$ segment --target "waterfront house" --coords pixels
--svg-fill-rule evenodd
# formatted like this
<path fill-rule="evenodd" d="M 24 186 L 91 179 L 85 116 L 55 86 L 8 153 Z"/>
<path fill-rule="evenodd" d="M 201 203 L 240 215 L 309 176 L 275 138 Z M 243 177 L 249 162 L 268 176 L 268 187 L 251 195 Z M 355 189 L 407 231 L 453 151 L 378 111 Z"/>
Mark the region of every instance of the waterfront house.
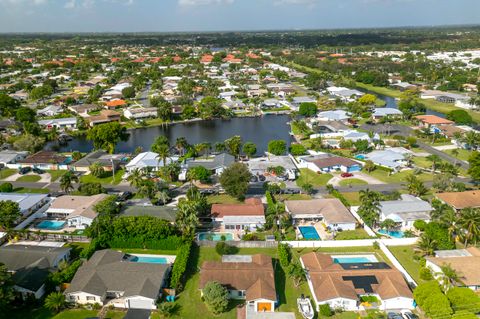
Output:
<path fill-rule="evenodd" d="M 88 112 L 94 111 L 99 109 L 100 108 L 98 105 L 90 104 L 80 104 L 78 105 L 74 105 L 68 106 L 68 109 L 74 113 L 79 115 L 80 116 L 85 117 L 89 117 Z"/>
<path fill-rule="evenodd" d="M 388 219 L 392 220 L 397 223 L 398 227 L 403 230 L 411 230 L 415 221 L 420 220 L 427 222 L 431 222 L 430 213 L 434 209 L 428 202 L 411 195 L 406 194 L 402 194 L 400 200 L 384 201 L 380 201 L 380 223 Z"/>
<path fill-rule="evenodd" d="M 470 247 L 465 249 L 445 250 L 439 250 L 434 252 L 434 256 L 426 256 L 426 267 L 430 269 L 435 279 L 436 279 L 442 284 L 445 279 L 443 276 L 442 266 L 450 266 L 460 277 L 454 284 L 461 287 L 467 287 L 475 291 L 480 290 L 480 273 L 478 270 L 480 263 L 480 250 L 476 247 Z"/>
<path fill-rule="evenodd" d="M 28 152 L 26 151 L 1 150 L 3 151 L 0 151 L 0 167 L 5 167 L 9 165 L 7 164 L 15 164 L 20 160 L 24 159 L 28 156 Z"/>
<path fill-rule="evenodd" d="M 114 169 L 116 170 L 120 167 L 120 163 L 121 163 L 124 156 L 123 154 L 110 154 L 102 150 L 98 150 L 90 153 L 85 156 L 76 162 L 71 165 L 76 171 L 83 172 L 90 172 L 90 168 L 93 164 L 97 163 L 101 165 L 104 171 L 110 172 Z"/>
<path fill-rule="evenodd" d="M 241 234 L 245 231 L 255 231 L 259 228 L 263 227 L 266 221 L 265 222 L 264 206 L 262 202 L 259 198 L 250 198 L 241 204 L 213 204 L 211 208 L 211 216 L 214 223 L 223 231 L 234 231 Z"/>
<path fill-rule="evenodd" d="M 154 107 L 148 107 L 146 108 L 143 107 L 139 108 L 129 108 L 123 111 L 123 114 L 126 118 L 135 120 L 149 118 L 153 118 L 157 117 L 157 115 L 158 109 Z"/>
<path fill-rule="evenodd" d="M 351 117 L 346 111 L 342 110 L 332 110 L 330 111 L 326 111 L 320 112 L 318 113 L 316 118 L 321 121 L 339 121 L 343 123 L 347 123 L 347 122 Z"/>
<path fill-rule="evenodd" d="M 384 150 L 376 150 L 364 155 L 363 156 L 364 160 L 368 160 L 372 161 L 376 165 L 388 168 L 395 171 L 399 170 L 407 164 L 406 157 L 405 153 L 400 152 L 393 149 L 386 149 Z"/>
<path fill-rule="evenodd" d="M 68 227 L 72 227 L 80 229 L 84 229 L 92 224 L 93 220 L 98 216 L 94 206 L 109 196 L 105 194 L 97 194 L 99 195 L 87 196 L 80 196 L 66 195 L 55 198 L 52 202 L 50 206 L 46 211 L 46 215 L 50 218 L 56 218 L 65 219 Z"/>
<path fill-rule="evenodd" d="M 235 157 L 229 154 L 225 153 L 220 154 L 216 155 L 211 159 L 203 159 L 187 160 L 185 165 L 188 169 L 195 167 L 202 166 L 211 171 L 215 175 L 221 175 L 224 169 L 228 167 L 235 162 Z"/>
<path fill-rule="evenodd" d="M 401 91 L 412 90 L 416 90 L 417 88 L 418 87 L 414 84 L 411 84 L 407 82 L 403 82 L 399 81 L 401 82 L 392 83 L 390 86 L 393 88 L 397 89 Z"/>
<path fill-rule="evenodd" d="M 95 126 L 95 125 L 107 123 L 112 122 L 120 122 L 121 120 L 121 114 L 115 111 L 111 110 L 101 110 L 99 115 L 93 115 L 86 118 L 86 119 L 91 127 Z"/>
<path fill-rule="evenodd" d="M 304 225 L 313 225 L 317 227 L 321 227 L 323 226 L 318 224 L 324 224 L 327 229 L 334 230 L 355 230 L 356 226 L 356 219 L 338 198 L 330 198 L 328 199 L 298 200 L 291 200 L 285 201 L 285 208 L 292 218 L 293 225 L 301 226 Z"/>
<path fill-rule="evenodd" d="M 36 153 L 29 156 L 24 159 L 17 161 L 18 167 L 34 167 L 39 168 L 43 170 L 47 170 L 68 169 L 68 166 L 71 162 L 71 158 L 59 154 L 59 153 L 51 151 L 40 151 Z"/>
<path fill-rule="evenodd" d="M 338 171 L 345 172 L 359 172 L 362 168 L 362 164 L 351 159 L 330 154 L 324 154 L 314 155 L 298 157 L 299 165 L 304 166 L 309 169 L 317 173 L 326 173 Z"/>
<path fill-rule="evenodd" d="M 332 256 L 328 254 L 316 252 L 312 252 L 301 256 L 300 261 L 307 274 L 307 281 L 318 312 L 321 305 L 327 304 L 333 309 L 341 309 L 345 311 L 358 311 L 363 309 L 361 298 L 364 296 L 376 297 L 378 301 L 376 306 L 381 310 L 404 309 L 414 309 L 414 305 L 412 293 L 400 272 L 383 262 L 353 263 L 337 263 Z"/>
<path fill-rule="evenodd" d="M 38 124 L 45 129 L 49 130 L 54 128 L 58 130 L 63 131 L 67 129 L 71 130 L 75 130 L 77 127 L 77 118 L 73 117 L 72 117 L 67 118 L 49 119 L 44 120 L 40 120 L 39 119 Z"/>
<path fill-rule="evenodd" d="M 205 261 L 201 266 L 199 287 L 201 291 L 207 283 L 214 281 L 219 283 L 225 287 L 228 291 L 230 299 L 236 299 L 245 300 L 246 304 L 246 311 L 254 313 L 274 312 L 277 296 L 275 285 L 274 271 L 271 257 L 263 254 L 258 254 L 254 255 L 224 255 L 221 262 L 215 261 Z"/>
<path fill-rule="evenodd" d="M 350 89 L 343 87 L 338 87 L 332 86 L 327 88 L 327 91 L 329 95 L 335 99 L 339 99 L 344 102 L 352 102 L 356 100 L 358 98 L 366 94 L 362 92 L 354 89 Z"/>
<path fill-rule="evenodd" d="M 372 116 L 373 120 L 378 121 L 386 117 L 390 118 L 391 119 L 400 119 L 403 115 L 403 113 L 399 110 L 394 108 L 390 108 L 384 107 L 386 108 L 375 108 L 374 113 L 373 111 Z"/>
<path fill-rule="evenodd" d="M 153 152 L 143 152 L 139 154 L 128 163 L 125 167 L 126 171 L 130 173 L 137 169 L 144 171 L 158 171 L 161 167 L 165 166 L 165 164 L 158 154 Z M 178 157 L 167 157 L 166 160 L 166 166 L 178 160 Z"/>
<path fill-rule="evenodd" d="M 291 156 L 277 156 L 269 154 L 269 155 L 265 157 L 253 158 L 249 160 L 247 164 L 251 173 L 258 176 L 261 175 L 269 175 L 271 167 L 282 167 L 285 169 L 285 173 L 286 177 L 290 180 L 295 180 L 298 170 Z"/>
<path fill-rule="evenodd" d="M 434 194 L 440 200 L 453 208 L 457 211 L 467 208 L 480 208 L 480 190 L 471 190 L 473 191 L 453 192 L 449 192 Z"/>
<path fill-rule="evenodd" d="M 168 264 L 143 262 L 137 262 L 134 256 L 128 255 L 122 252 L 106 249 L 95 252 L 92 257 L 79 268 L 71 283 L 65 291 L 66 300 L 72 303 L 82 305 L 91 305 L 98 304 L 104 306 L 112 306 L 117 308 L 136 309 L 156 309 L 156 303 L 166 282 L 166 279 L 172 265 Z"/>
<path fill-rule="evenodd" d="M 32 296 L 39 300 L 45 293 L 45 284 L 51 272 L 55 272 L 62 261 L 68 261 L 71 249 L 66 247 L 52 247 L 36 245 L 21 245 L 13 244 L 2 246 L 0 250 L 0 264 L 4 264 L 12 275 L 12 279 L 14 283 L 14 290 L 21 294 L 23 299 L 27 299 L 27 297 Z"/>

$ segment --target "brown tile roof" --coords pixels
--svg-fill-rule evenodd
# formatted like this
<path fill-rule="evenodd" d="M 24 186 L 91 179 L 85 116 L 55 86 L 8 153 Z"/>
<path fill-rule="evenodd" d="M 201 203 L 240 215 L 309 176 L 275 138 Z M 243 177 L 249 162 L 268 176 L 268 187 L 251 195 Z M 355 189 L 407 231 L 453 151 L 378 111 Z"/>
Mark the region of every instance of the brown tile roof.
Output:
<path fill-rule="evenodd" d="M 60 164 L 64 163 L 67 158 L 64 156 L 52 151 L 40 151 L 34 154 L 33 154 L 22 160 L 18 161 L 18 163 L 29 164 Z"/>
<path fill-rule="evenodd" d="M 373 292 L 377 294 L 383 299 L 389 299 L 399 297 L 403 297 L 412 298 L 412 294 L 401 273 L 394 269 L 345 269 L 340 265 L 334 263 L 330 255 L 322 253 L 311 252 L 302 256 L 301 260 L 305 268 L 307 269 L 310 276 L 315 296 L 320 301 L 328 300 L 339 297 L 358 300 L 358 295 L 368 293 L 362 288 L 356 288 L 351 280 L 346 280 L 345 277 L 375 277 L 377 283 L 371 285 Z"/>
<path fill-rule="evenodd" d="M 205 261 L 202 265 L 200 272 L 200 279 L 199 288 L 202 289 L 209 281 L 215 281 L 225 286 L 230 290 L 241 290 L 246 291 L 246 296 L 247 300 L 264 299 L 276 301 L 276 295 L 274 273 L 271 257 L 263 254 L 252 255 L 252 262 L 229 262 Z"/>
<path fill-rule="evenodd" d="M 435 196 L 447 204 L 453 207 L 458 210 L 460 209 L 480 207 L 480 190 L 474 190 L 470 191 L 458 192 L 453 192 L 437 193 Z"/>
<path fill-rule="evenodd" d="M 422 122 L 428 124 L 453 124 L 454 122 L 437 116 L 435 115 L 419 115 L 414 118 L 416 118 Z"/>
<path fill-rule="evenodd" d="M 55 199 L 50 206 L 48 210 L 52 210 L 52 214 L 56 210 L 69 210 L 71 211 L 68 216 L 68 218 L 79 216 L 90 218 L 94 218 L 98 215 L 94 210 L 94 206 L 107 197 L 109 196 L 105 194 L 97 194 L 99 195 L 87 196 L 75 196 L 69 195 L 61 196 Z"/>
<path fill-rule="evenodd" d="M 325 168 L 339 165 L 343 166 L 348 167 L 355 165 L 360 165 L 360 164 L 350 159 L 342 157 L 337 156 L 333 156 L 331 157 L 323 158 L 312 161 L 318 168 Z"/>
<path fill-rule="evenodd" d="M 476 286 L 480 285 L 480 273 L 479 269 L 480 261 L 480 257 L 476 251 L 477 254 L 471 254 L 474 256 L 458 257 L 426 257 L 426 259 L 439 267 L 445 266 L 449 265 L 452 269 L 456 270 L 460 278 L 461 282 L 467 286 Z"/>
<path fill-rule="evenodd" d="M 246 200 L 244 204 L 213 204 L 211 208 L 211 216 L 218 218 L 222 218 L 225 216 L 264 216 L 264 206 L 259 198 L 251 198 Z"/>
<path fill-rule="evenodd" d="M 325 220 L 329 223 L 355 223 L 356 220 L 347 208 L 343 205 L 339 199 L 334 198 L 332 199 L 325 199 L 303 200 L 299 200 L 285 201 L 285 206 L 288 212 L 292 215 L 300 215 L 307 214 L 318 215 L 322 215 Z"/>

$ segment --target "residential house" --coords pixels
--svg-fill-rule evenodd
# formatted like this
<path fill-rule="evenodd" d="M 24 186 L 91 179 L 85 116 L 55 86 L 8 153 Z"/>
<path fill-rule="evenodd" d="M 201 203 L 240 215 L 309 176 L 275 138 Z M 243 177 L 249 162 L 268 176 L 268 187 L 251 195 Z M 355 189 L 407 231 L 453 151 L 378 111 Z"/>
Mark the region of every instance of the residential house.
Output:
<path fill-rule="evenodd" d="M 277 296 L 275 285 L 274 271 L 271 257 L 263 254 L 255 255 L 228 255 L 222 256 L 222 261 L 205 261 L 201 266 L 199 288 L 202 290 L 207 283 L 214 281 L 219 283 L 225 287 L 229 293 L 229 298 L 245 300 L 246 304 L 247 312 L 274 312 Z"/>
<path fill-rule="evenodd" d="M 291 156 L 277 156 L 269 154 L 265 157 L 254 158 L 250 159 L 247 164 L 251 173 L 258 176 L 261 175 L 270 175 L 270 169 L 273 167 L 284 167 L 286 174 L 285 172 L 286 177 L 290 180 L 295 180 L 298 170 Z"/>
<path fill-rule="evenodd" d="M 222 106 L 226 109 L 231 110 L 234 112 L 245 112 L 247 105 L 240 100 L 230 100 L 232 101 L 227 101 L 222 104 Z"/>
<path fill-rule="evenodd" d="M 19 205 L 20 213 L 25 217 L 30 215 L 36 212 L 45 205 L 49 203 L 49 198 L 47 194 L 41 194 L 19 193 L 0 193 L 0 201 L 11 201 L 16 203 Z"/>
<path fill-rule="evenodd" d="M 303 103 L 312 103 L 316 104 L 317 103 L 317 99 L 313 97 L 305 96 L 301 96 L 297 97 L 293 97 L 291 104 L 294 110 L 299 110 L 300 105 Z"/>
<path fill-rule="evenodd" d="M 95 125 L 107 123 L 112 122 L 120 122 L 121 120 L 121 114 L 115 111 L 111 110 L 101 110 L 99 115 L 93 115 L 86 118 L 86 119 L 91 127 L 95 126 Z"/>
<path fill-rule="evenodd" d="M 363 168 L 361 163 L 348 158 L 337 156 L 330 154 L 325 153 L 313 156 L 303 156 L 298 158 L 299 165 L 304 166 L 309 169 L 317 173 L 328 173 L 333 171 L 350 172 L 358 172 Z"/>
<path fill-rule="evenodd" d="M 109 196 L 105 194 L 97 194 L 99 195 L 87 196 L 80 196 L 66 195 L 55 198 L 48 209 L 46 211 L 47 216 L 51 218 L 57 218 L 66 219 L 68 227 L 74 227 L 80 229 L 84 229 L 92 224 L 97 215 L 97 213 L 93 207 Z"/>
<path fill-rule="evenodd" d="M 79 268 L 71 283 L 65 291 L 66 300 L 72 303 L 83 305 L 91 304 L 89 305 L 98 304 L 104 306 L 112 306 L 117 308 L 136 309 L 156 309 L 156 303 L 166 282 L 165 282 L 171 267 L 169 264 L 137 262 L 138 258 L 119 251 L 106 249 L 95 252 L 92 257 Z"/>
<path fill-rule="evenodd" d="M 7 164 L 15 164 L 20 160 L 24 159 L 28 156 L 29 152 L 25 151 L 1 150 L 3 151 L 0 151 L 0 167 L 5 167 L 9 165 Z"/>
<path fill-rule="evenodd" d="M 140 108 L 129 108 L 123 111 L 123 114 L 126 118 L 135 120 L 149 118 L 153 118 L 157 117 L 157 115 L 158 109 L 154 107 L 149 107 L 145 108 L 144 107 Z"/>
<path fill-rule="evenodd" d="M 333 309 L 342 309 L 346 311 L 357 311 L 363 309 L 361 299 L 362 296 L 375 296 L 379 301 L 377 307 L 381 310 L 404 309 L 414 309 L 414 303 L 412 293 L 404 279 L 402 274 L 397 270 L 391 268 L 388 264 L 381 262 L 357 263 L 353 264 L 349 263 L 337 263 L 335 257 L 328 254 L 317 252 L 311 252 L 300 257 L 300 261 L 307 274 L 307 281 L 318 312 L 320 309 L 320 305 L 327 304 Z"/>
<path fill-rule="evenodd" d="M 100 108 L 98 105 L 90 104 L 81 104 L 77 105 L 74 105 L 68 106 L 68 109 L 74 113 L 77 114 L 82 117 L 89 117 L 88 112 L 94 111 L 99 109 Z"/>
<path fill-rule="evenodd" d="M 435 195 L 438 199 L 455 209 L 457 211 L 467 208 L 480 208 L 480 190 L 473 190 L 471 191 L 455 192 L 451 192 L 439 193 Z"/>
<path fill-rule="evenodd" d="M 176 216 L 179 209 L 175 206 L 165 206 L 167 205 L 160 206 L 154 205 L 148 200 L 148 206 L 146 205 L 147 203 L 142 201 L 138 202 L 136 200 L 132 200 L 126 205 L 122 205 L 122 210 L 120 214 L 123 216 L 150 216 L 162 219 L 167 221 L 173 224 L 176 222 Z M 135 204 L 131 204 L 132 201 Z"/>
<path fill-rule="evenodd" d="M 191 168 L 195 167 L 202 166 L 209 170 L 216 175 L 221 175 L 224 169 L 228 167 L 235 162 L 235 157 L 229 154 L 225 153 L 220 154 L 216 155 L 211 159 L 201 160 L 203 159 L 187 160 L 186 165 L 187 168 Z"/>
<path fill-rule="evenodd" d="M 99 163 L 105 171 L 110 172 L 115 169 L 115 170 L 119 168 L 122 161 L 125 155 L 123 154 L 110 154 L 102 150 L 98 150 L 90 153 L 71 165 L 75 171 L 84 172 L 90 172 L 90 167 L 95 163 Z"/>
<path fill-rule="evenodd" d="M 48 116 L 52 117 L 62 113 L 62 107 L 57 105 L 51 105 L 39 110 L 37 110 L 37 115 L 40 116 Z"/>
<path fill-rule="evenodd" d="M 137 169 L 144 171 L 158 171 L 161 167 L 165 166 L 165 164 L 158 154 L 153 152 L 142 152 L 130 161 L 125 167 L 126 171 L 130 173 Z M 167 157 L 166 160 L 166 166 L 178 160 L 178 157 Z"/>
<path fill-rule="evenodd" d="M 403 114 L 400 110 L 393 108 L 389 108 L 386 107 L 382 108 L 375 108 L 374 112 L 372 114 L 372 118 L 376 121 L 378 121 L 386 117 L 390 118 L 391 119 L 400 119 L 403 115 Z"/>
<path fill-rule="evenodd" d="M 372 161 L 376 165 L 377 165 L 391 169 L 397 171 L 407 165 L 406 154 L 408 153 L 404 153 L 390 149 L 386 149 L 384 150 L 376 150 L 364 155 L 361 155 L 362 158 L 367 161 L 368 160 Z"/>
<path fill-rule="evenodd" d="M 343 87 L 338 87 L 332 86 L 327 88 L 327 90 L 328 94 L 334 98 L 339 99 L 342 101 L 347 102 L 352 102 L 356 100 L 358 98 L 366 94 L 362 92 L 354 89 L 350 89 Z"/>
<path fill-rule="evenodd" d="M 262 102 L 262 108 L 268 108 L 266 109 L 276 108 L 280 108 L 282 105 L 280 101 L 276 99 L 270 98 L 272 99 L 267 99 Z"/>
<path fill-rule="evenodd" d="M 45 284 L 50 274 L 56 270 L 62 261 L 68 261 L 71 248 L 63 247 L 52 247 L 36 245 L 19 245 L 15 244 L 2 246 L 0 250 L 0 264 L 4 264 L 12 275 L 12 279 L 14 283 L 14 290 L 21 294 L 24 300 L 31 296 L 40 299 L 45 293 Z"/>
<path fill-rule="evenodd" d="M 315 133 L 320 135 L 327 134 L 337 133 L 339 136 L 343 136 L 345 132 L 350 131 L 350 128 L 342 122 L 340 121 L 323 121 L 315 118 L 306 124 L 315 132 Z"/>
<path fill-rule="evenodd" d="M 68 165 L 71 161 L 71 158 L 59 154 L 59 153 L 51 151 L 40 151 L 36 153 L 26 157 L 27 158 L 17 161 L 18 167 L 35 167 L 46 170 L 68 169 Z"/>
<path fill-rule="evenodd" d="M 411 230 L 415 221 L 420 220 L 427 222 L 431 221 L 430 213 L 433 209 L 429 202 L 420 199 L 414 196 L 406 194 L 402 194 L 400 200 L 384 201 L 380 201 L 380 223 L 388 219 L 392 220 L 397 223 L 398 227 L 403 230 Z"/>
<path fill-rule="evenodd" d="M 434 277 L 442 284 L 444 280 L 442 267 L 448 266 L 454 270 L 460 277 L 454 284 L 461 287 L 467 287 L 475 291 L 480 291 L 480 273 L 478 270 L 480 263 L 480 250 L 476 247 L 470 247 L 465 249 L 447 250 L 443 250 L 435 251 L 435 255 L 425 257 L 426 261 L 426 267 L 430 269 Z"/>
<path fill-rule="evenodd" d="M 75 130 L 77 127 L 77 118 L 73 117 L 69 117 L 71 118 L 61 118 L 53 119 L 39 120 L 38 123 L 40 126 L 48 130 L 55 128 L 56 129 L 62 131 L 69 129 L 70 130 Z"/>
<path fill-rule="evenodd" d="M 110 110 L 125 106 L 127 103 L 125 100 L 121 99 L 116 99 L 109 101 L 105 102 L 104 108 L 105 107 L 106 109 L 110 109 Z"/>
<path fill-rule="evenodd" d="M 316 118 L 320 121 L 328 121 L 326 122 L 333 121 L 339 121 L 343 123 L 346 123 L 351 117 L 346 111 L 342 110 L 333 110 L 331 111 L 326 111 L 320 112 L 318 113 Z"/>
<path fill-rule="evenodd" d="M 355 218 L 339 199 L 335 198 L 329 199 L 297 200 L 285 201 L 285 210 L 291 215 L 293 224 L 296 225 L 308 225 L 321 223 L 331 230 L 355 230 L 357 222 Z M 317 225 L 318 227 L 322 227 L 321 225 Z"/>
<path fill-rule="evenodd" d="M 438 128 L 439 125 L 453 125 L 454 123 L 455 122 L 440 117 L 435 115 L 419 115 L 414 117 L 420 122 L 422 127 L 429 129 L 433 133 L 440 133 L 440 131 Z"/>
<path fill-rule="evenodd" d="M 395 82 L 397 83 L 392 83 L 390 86 L 401 91 L 414 90 L 418 89 L 417 88 L 417 86 L 415 84 L 411 84 L 407 82 Z"/>
<path fill-rule="evenodd" d="M 262 201 L 258 198 L 249 198 L 242 204 L 213 204 L 211 208 L 211 216 L 214 223 L 221 228 L 222 231 L 235 231 L 241 233 L 245 231 L 255 231 L 259 228 L 263 227 L 265 223 L 264 207 Z"/>

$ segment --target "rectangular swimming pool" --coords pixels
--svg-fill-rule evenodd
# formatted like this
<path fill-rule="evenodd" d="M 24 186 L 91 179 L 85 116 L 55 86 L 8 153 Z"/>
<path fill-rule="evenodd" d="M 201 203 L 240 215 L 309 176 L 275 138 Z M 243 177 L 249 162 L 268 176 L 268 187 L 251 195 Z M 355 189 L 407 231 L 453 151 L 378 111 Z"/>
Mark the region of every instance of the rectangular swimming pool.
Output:
<path fill-rule="evenodd" d="M 36 226 L 37 229 L 48 230 L 60 230 L 65 226 L 66 222 L 65 221 L 45 220 L 44 220 L 39 223 Z"/>
<path fill-rule="evenodd" d="M 343 256 L 331 256 L 333 260 L 333 262 L 339 264 L 360 263 L 377 263 L 378 259 L 373 255 L 351 255 L 345 256 L 347 255 Z"/>
<path fill-rule="evenodd" d="M 318 233 L 315 228 L 316 227 L 310 226 L 300 226 L 298 227 L 304 239 L 311 240 L 319 240 L 321 239 Z"/>
<path fill-rule="evenodd" d="M 404 232 L 402 231 L 388 231 L 383 229 L 380 229 L 379 231 L 378 229 L 378 233 L 385 235 L 387 235 L 394 238 L 403 238 L 404 236 Z"/>
<path fill-rule="evenodd" d="M 233 234 L 231 233 L 211 232 L 204 232 L 198 234 L 198 240 L 202 241 L 206 240 L 215 241 L 221 241 L 223 240 L 228 241 L 232 241 L 233 239 Z"/>
<path fill-rule="evenodd" d="M 146 263 L 165 264 L 169 263 L 168 262 L 167 258 L 163 257 L 145 256 L 139 256 L 133 255 L 133 256 L 130 260 L 131 262 Z"/>

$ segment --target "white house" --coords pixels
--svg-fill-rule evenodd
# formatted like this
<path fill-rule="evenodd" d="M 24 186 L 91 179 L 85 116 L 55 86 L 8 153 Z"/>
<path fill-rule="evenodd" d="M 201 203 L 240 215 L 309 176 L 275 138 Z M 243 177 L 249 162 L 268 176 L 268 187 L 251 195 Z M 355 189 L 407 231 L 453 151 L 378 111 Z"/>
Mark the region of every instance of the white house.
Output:
<path fill-rule="evenodd" d="M 211 215 L 212 219 L 222 230 L 229 231 L 235 231 L 241 233 L 245 231 L 255 231 L 259 228 L 262 228 L 265 224 L 265 220 L 264 207 L 261 200 L 258 198 L 251 198 L 246 200 L 244 204 L 213 204 L 211 208 Z"/>
<path fill-rule="evenodd" d="M 43 127 L 47 129 L 51 129 L 55 127 L 58 130 L 63 130 L 68 129 L 73 130 L 77 128 L 77 118 L 73 117 L 69 117 L 71 118 L 64 118 L 52 119 L 42 120 L 38 121 L 38 124 Z"/>
<path fill-rule="evenodd" d="M 411 195 L 406 194 L 402 194 L 400 200 L 384 201 L 380 201 L 380 222 L 390 219 L 396 222 L 399 228 L 403 230 L 409 230 L 413 228 L 413 225 L 416 220 L 421 220 L 427 222 L 431 221 L 430 212 L 434 209 L 429 203 Z"/>
<path fill-rule="evenodd" d="M 144 107 L 140 108 L 129 108 L 124 110 L 123 113 L 124 116 L 129 119 L 141 119 L 148 118 L 157 117 L 157 113 L 158 109 L 154 107 L 142 108 Z"/>
<path fill-rule="evenodd" d="M 130 173 L 136 169 L 151 171 L 156 171 L 160 168 L 164 166 L 163 160 L 159 156 L 157 153 L 151 152 L 144 152 L 139 154 L 128 163 L 125 167 L 126 171 Z M 165 159 L 167 165 L 179 159 L 177 157 L 169 157 Z"/>

